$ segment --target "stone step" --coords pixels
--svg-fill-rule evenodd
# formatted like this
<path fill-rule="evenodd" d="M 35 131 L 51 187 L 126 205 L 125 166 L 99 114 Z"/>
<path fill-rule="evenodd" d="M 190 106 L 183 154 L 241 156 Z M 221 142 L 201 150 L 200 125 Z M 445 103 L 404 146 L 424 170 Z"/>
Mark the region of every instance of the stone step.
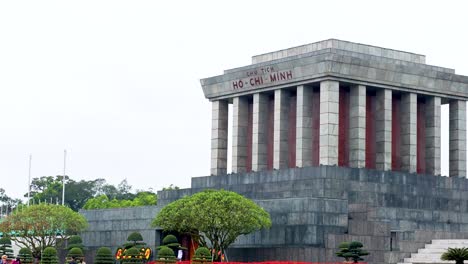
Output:
<path fill-rule="evenodd" d="M 419 259 L 405 258 L 403 263 L 401 264 L 407 264 L 411 263 L 416 264 L 438 264 L 436 263 L 446 264 L 455 263 L 455 261 L 445 261 L 438 259 Z"/>
<path fill-rule="evenodd" d="M 427 244 L 425 248 L 428 249 L 444 249 L 453 248 L 468 247 L 468 243 L 464 244 L 457 244 L 454 243 L 450 244 Z"/>
<path fill-rule="evenodd" d="M 411 256 L 411 258 L 415 258 L 428 259 L 440 259 L 442 253 L 413 253 Z"/>
<path fill-rule="evenodd" d="M 442 264 L 455 263 L 455 261 L 444 261 L 440 259 L 441 255 L 446 252 L 448 248 L 453 248 L 468 247 L 468 240 L 462 239 L 436 239 L 431 241 L 431 244 L 425 244 L 423 248 L 417 249 L 417 253 L 412 253 L 410 258 L 404 258 L 404 262 L 399 264 Z"/>
<path fill-rule="evenodd" d="M 418 249 L 418 253 L 423 253 L 421 254 L 430 253 L 439 253 L 441 254 L 447 251 L 447 249 L 443 248 L 420 248 L 422 249 Z"/>
<path fill-rule="evenodd" d="M 432 244 L 468 244 L 468 240 L 464 239 L 434 239 L 433 241 L 432 239 Z"/>

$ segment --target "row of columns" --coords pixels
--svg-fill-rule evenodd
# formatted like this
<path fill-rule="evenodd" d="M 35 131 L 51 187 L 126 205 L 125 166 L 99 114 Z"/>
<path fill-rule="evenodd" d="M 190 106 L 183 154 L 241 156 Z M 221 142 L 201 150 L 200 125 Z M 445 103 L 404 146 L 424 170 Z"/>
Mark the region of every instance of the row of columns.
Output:
<path fill-rule="evenodd" d="M 267 93 L 254 93 L 251 104 L 246 96 L 233 98 L 232 167 L 233 173 L 286 168 L 292 164 L 298 167 L 315 165 L 314 160 L 323 165 L 339 165 L 340 100 L 340 84 L 336 81 L 321 81 L 319 93 L 309 87 L 301 85 L 296 88 L 295 97 L 291 97 L 288 89 L 279 89 L 274 91 L 273 103 Z M 440 117 L 441 97 L 426 96 L 424 110 L 418 111 L 418 96 L 414 93 L 401 93 L 401 102 L 397 105 L 391 89 L 377 89 L 374 96 L 369 100 L 366 86 L 356 85 L 349 88 L 349 108 L 340 111 L 349 111 L 345 121 L 349 122 L 347 134 L 348 138 L 346 151 L 349 155 L 348 166 L 357 168 L 370 167 L 366 158 L 371 150 L 375 152 L 375 168 L 381 170 L 390 170 L 395 167 L 395 159 L 400 161 L 399 167 L 400 171 L 417 172 L 418 113 L 423 113 L 424 123 L 424 143 L 425 173 L 440 175 L 440 154 L 441 126 Z M 450 100 L 449 150 L 450 176 L 466 177 L 466 101 Z M 228 102 L 225 100 L 213 101 L 212 118 L 212 146 L 211 175 L 225 174 L 227 170 Z M 290 127 L 295 126 L 294 155 L 290 153 Z M 319 111 L 319 129 L 314 129 L 314 119 Z M 294 107 L 295 116 L 291 117 L 290 107 Z M 375 134 L 369 135 L 370 126 L 375 126 L 372 130 Z M 272 161 L 269 161 L 268 153 L 273 153 Z M 375 137 L 370 144 L 369 137 Z M 375 104 L 370 112 L 370 104 Z M 398 152 L 399 157 L 391 156 Z M 400 130 L 398 134 L 391 130 Z M 399 143 L 392 144 L 392 140 Z M 391 109 L 398 106 L 400 109 Z M 399 148 L 397 152 L 395 145 Z"/>

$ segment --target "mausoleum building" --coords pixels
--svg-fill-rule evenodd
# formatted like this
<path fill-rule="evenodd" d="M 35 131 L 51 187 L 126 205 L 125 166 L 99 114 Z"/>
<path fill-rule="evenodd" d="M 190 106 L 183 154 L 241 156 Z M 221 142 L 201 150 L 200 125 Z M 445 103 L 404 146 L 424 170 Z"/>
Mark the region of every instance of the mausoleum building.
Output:
<path fill-rule="evenodd" d="M 287 260 L 291 261 L 330 262 L 340 261 L 335 254 L 341 241 L 359 240 L 371 254 L 365 258 L 371 264 L 420 263 L 423 258 L 413 254 L 436 239 L 468 239 L 468 181 L 466 177 L 466 103 L 468 97 L 468 77 L 455 74 L 455 70 L 426 64 L 424 55 L 332 39 L 310 44 L 255 56 L 251 65 L 224 71 L 222 75 L 200 80 L 203 91 L 212 104 L 211 175 L 192 178 L 191 188 L 158 192 L 158 206 L 152 207 L 82 211 L 90 223 L 89 229 L 81 234 L 90 254 L 102 245 L 117 249 L 131 232 L 140 231 L 149 246 L 160 246 L 162 230 L 150 226 L 151 221 L 164 206 L 177 199 L 207 189 L 224 189 L 233 191 L 252 199 L 271 215 L 272 228 L 239 237 L 227 252 L 230 261 Z M 449 177 L 441 177 L 441 130 L 449 132 Z M 449 105 L 449 128 L 441 128 L 441 107 L 444 103 Z M 192 256 L 194 246 L 189 238 L 183 236 L 182 244 L 190 250 L 183 255 L 188 259 Z M 228 139 L 232 140 L 232 172 L 228 173 Z M 232 129 L 228 129 L 228 123 L 232 123 Z"/>
<path fill-rule="evenodd" d="M 376 169 L 435 175 L 441 175 L 441 104 L 450 104 L 449 163 L 450 176 L 466 177 L 466 101 L 468 94 L 468 77 L 455 74 L 453 69 L 427 65 L 424 55 L 331 39 L 324 41 L 255 56 L 251 65 L 224 71 L 223 75 L 202 79 L 201 83 L 205 95 L 212 103 L 211 175 L 227 173 L 227 148 L 228 136 L 232 137 L 232 172 L 236 173 L 322 165 L 335 165 L 347 167 Z M 228 135 L 228 118 L 232 118 L 232 135 Z M 233 115 L 228 117 L 228 104 L 232 104 Z"/>

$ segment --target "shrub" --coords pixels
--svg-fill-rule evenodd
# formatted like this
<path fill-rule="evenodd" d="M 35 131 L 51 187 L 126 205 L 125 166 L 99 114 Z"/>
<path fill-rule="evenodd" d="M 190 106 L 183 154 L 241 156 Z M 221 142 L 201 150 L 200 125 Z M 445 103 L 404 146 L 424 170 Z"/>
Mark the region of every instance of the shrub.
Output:
<path fill-rule="evenodd" d="M 370 254 L 366 251 L 362 249 L 363 245 L 361 242 L 356 241 L 352 241 L 350 242 L 343 242 L 339 244 L 339 247 L 340 251 L 336 252 L 336 256 L 344 258 L 347 261 L 352 260 L 355 264 L 356 262 L 364 260 L 362 257 L 363 256 L 369 255 Z"/>
<path fill-rule="evenodd" d="M 18 256 L 20 259 L 22 264 L 32 264 L 34 261 L 32 254 L 32 251 L 28 248 L 21 248 L 19 251 Z"/>
<path fill-rule="evenodd" d="M 211 262 L 212 259 L 210 250 L 208 248 L 204 247 L 199 247 L 195 252 L 193 260 L 193 264 L 202 264 L 206 262 Z"/>
<path fill-rule="evenodd" d="M 114 262 L 114 258 L 111 250 L 107 247 L 102 247 L 98 249 L 96 254 L 94 263 L 97 264 L 113 264 Z"/>
<path fill-rule="evenodd" d="M 58 264 L 57 250 L 55 248 L 51 247 L 46 247 L 43 252 L 42 254 L 42 258 L 40 262 L 42 264 Z"/>
<path fill-rule="evenodd" d="M 166 246 L 162 246 L 159 248 L 158 255 L 158 262 L 163 263 L 174 263 L 176 262 L 176 258 L 173 250 L 170 248 Z"/>
<path fill-rule="evenodd" d="M 84 255 L 82 249 L 78 248 L 79 247 L 75 247 L 71 249 L 70 250 L 67 255 L 67 259 L 69 263 L 72 259 L 75 259 L 81 261 Z"/>
<path fill-rule="evenodd" d="M 132 233 L 128 236 L 127 241 L 131 241 L 135 242 L 139 241 L 143 241 L 143 238 L 141 234 L 137 232 L 134 232 Z"/>
<path fill-rule="evenodd" d="M 79 249 L 84 250 L 84 246 L 81 237 L 77 235 L 72 235 L 74 236 L 70 236 L 70 238 L 68 240 L 68 244 L 67 249 L 70 250 L 73 248 L 81 248 Z"/>
<path fill-rule="evenodd" d="M 441 260 L 449 260 L 449 261 L 453 260 L 457 263 L 455 264 L 463 264 L 464 262 L 464 260 L 468 260 L 468 248 L 464 247 L 462 248 L 448 248 L 448 250 L 441 255 Z"/>
<path fill-rule="evenodd" d="M 143 238 L 141 234 L 137 232 L 134 232 L 130 234 L 127 239 L 128 242 L 124 243 L 123 246 L 124 249 L 128 249 L 132 247 L 143 248 L 146 244 L 147 243 L 143 242 Z"/>
<path fill-rule="evenodd" d="M 162 242 L 162 246 L 165 246 L 170 248 L 174 251 L 176 251 L 178 249 L 187 249 L 183 247 L 182 248 L 177 238 L 175 235 L 169 234 L 164 237 Z M 159 247 L 158 249 L 160 249 Z"/>
<path fill-rule="evenodd" d="M 11 241 L 8 237 L 4 237 L 0 238 L 0 256 L 3 255 L 8 255 L 6 256 L 10 259 L 14 258 Z"/>
<path fill-rule="evenodd" d="M 139 263 L 143 263 L 146 261 L 143 259 L 143 255 L 139 252 L 141 252 L 138 248 L 134 247 L 130 248 L 125 251 L 122 263 L 124 264 Z"/>
<path fill-rule="evenodd" d="M 176 237 L 177 236 L 175 236 L 171 234 L 168 235 L 163 238 L 163 245 L 168 246 L 171 244 L 177 244 L 178 246 L 178 241 Z"/>

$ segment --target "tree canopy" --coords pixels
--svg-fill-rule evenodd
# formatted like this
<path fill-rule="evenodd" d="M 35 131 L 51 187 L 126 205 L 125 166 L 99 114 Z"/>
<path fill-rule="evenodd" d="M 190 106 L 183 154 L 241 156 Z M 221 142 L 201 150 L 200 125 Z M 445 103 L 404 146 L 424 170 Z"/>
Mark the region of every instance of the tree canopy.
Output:
<path fill-rule="evenodd" d="M 16 210 L 5 218 L 0 224 L 0 231 L 5 236 L 9 237 L 18 244 L 31 249 L 35 257 L 39 256 L 42 249 L 55 245 L 58 237 L 62 239 L 72 234 L 75 234 L 83 230 L 87 227 L 87 221 L 82 215 L 65 206 L 49 204 L 38 204 L 25 207 L 20 210 Z"/>
<path fill-rule="evenodd" d="M 136 194 L 132 190 L 132 186 L 128 184 L 126 178 L 116 186 L 106 183 L 105 179 L 85 180 L 75 181 L 67 176 L 65 176 L 66 191 L 65 196 L 65 205 L 69 206 L 72 210 L 77 211 L 82 208 L 87 209 L 98 209 L 137 206 L 152 205 L 156 204 L 156 194 L 151 191 L 136 191 Z M 61 204 L 63 181 L 63 176 L 45 176 L 37 178 L 33 178 L 31 185 L 31 195 L 33 204 L 38 202 L 57 203 Z M 0 191 L 0 202 L 1 200 L 1 189 Z"/>
<path fill-rule="evenodd" d="M 160 227 L 167 231 L 174 231 L 182 233 L 190 233 L 195 240 L 202 246 L 214 248 L 217 252 L 219 251 L 223 253 L 240 235 L 245 235 L 264 228 L 269 228 L 271 225 L 270 214 L 252 201 L 234 192 L 223 190 L 207 190 L 179 199 L 165 206 L 153 220 L 152 225 Z"/>
<path fill-rule="evenodd" d="M 111 200 L 104 194 L 90 199 L 84 204 L 83 209 L 88 209 L 86 210 L 95 209 L 116 208 L 127 207 L 146 206 L 153 205 L 157 205 L 157 194 L 150 192 L 139 192 L 134 199 L 130 200 L 119 200 L 115 198 Z"/>
<path fill-rule="evenodd" d="M 22 201 L 19 199 L 15 199 L 8 196 L 3 188 L 0 188 L 0 206 L 2 207 L 2 211 L 7 214 L 13 210 L 17 205 L 22 204 Z"/>

